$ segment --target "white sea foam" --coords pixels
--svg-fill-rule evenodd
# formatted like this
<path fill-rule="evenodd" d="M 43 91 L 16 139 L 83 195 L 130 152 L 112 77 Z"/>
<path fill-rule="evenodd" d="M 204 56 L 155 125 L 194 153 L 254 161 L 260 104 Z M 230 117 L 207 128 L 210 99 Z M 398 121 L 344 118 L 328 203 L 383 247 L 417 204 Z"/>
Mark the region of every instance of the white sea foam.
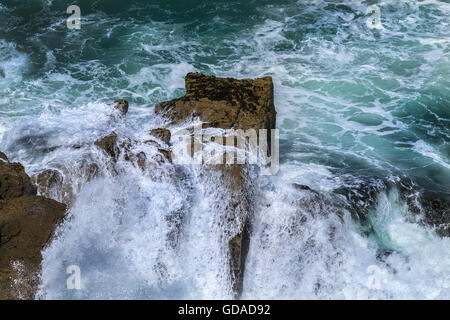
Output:
<path fill-rule="evenodd" d="M 0 65 L 5 71 L 5 78 L 0 78 L 2 122 L 0 128 L 8 130 L 2 141 L 2 149 L 12 158 L 23 163 L 30 175 L 60 165 L 73 167 L 84 158 L 100 163 L 101 176 L 75 189 L 78 197 L 56 237 L 44 252 L 40 296 L 48 299 L 71 298 L 232 298 L 223 231 L 234 226 L 222 222 L 220 197 L 227 191 L 211 177 L 205 178 L 201 169 L 186 169 L 184 178 L 171 179 L 171 170 L 166 166 L 144 173 L 128 163 L 120 161 L 118 176 L 108 173 L 102 154 L 91 144 L 99 137 L 116 130 L 122 135 L 140 141 L 148 138 L 147 130 L 161 125 L 162 120 L 153 115 L 152 104 L 183 94 L 185 72 L 200 70 L 218 75 L 242 78 L 270 75 L 274 78 L 278 125 L 281 129 L 281 159 L 284 163 L 277 177 L 253 179 L 260 205 L 254 216 L 252 237 L 244 278 L 243 298 L 418 298 L 449 299 L 450 243 L 414 219 L 396 193 L 380 194 L 376 208 L 369 214 L 374 233 L 368 238 L 346 211 L 342 220 L 333 212 L 320 212 L 321 202 L 303 207 L 296 202 L 301 196 L 291 187 L 291 183 L 308 185 L 326 195 L 344 184 L 339 172 L 354 167 L 382 168 L 388 176 L 397 165 L 397 158 L 406 158 L 410 167 L 421 167 L 425 156 L 448 171 L 448 160 L 436 149 L 409 131 L 417 123 L 416 110 L 444 121 L 431 106 L 423 106 L 419 99 L 430 94 L 429 88 L 443 91 L 448 80 L 445 54 L 448 50 L 448 3 L 429 1 L 420 8 L 413 6 L 415 1 L 384 2 L 382 6 L 383 33 L 373 32 L 365 27 L 367 3 L 358 0 L 345 2 L 354 13 L 325 9 L 330 2 L 319 0 L 280 7 L 273 5 L 257 10 L 264 19 L 241 30 L 202 42 L 202 35 L 189 33 L 189 24 L 166 24 L 150 21 L 141 26 L 135 22 L 93 14 L 85 17 L 84 30 L 107 28 L 107 33 L 99 39 L 72 33 L 64 42 L 86 54 L 98 42 L 113 38 L 116 32 L 129 27 L 132 31 L 118 41 L 127 54 L 120 59 L 108 53 L 94 60 L 63 63 L 56 49 L 46 52 L 45 74 L 39 78 L 23 77 L 30 59 L 9 43 L 2 40 Z M 124 97 L 133 99 L 126 122 L 110 123 L 110 108 L 102 102 Z M 80 265 L 83 289 L 71 291 L 66 288 L 68 265 Z M 166 240 L 178 223 L 169 223 L 173 213 L 184 213 L 177 247 Z M 380 288 L 369 287 L 371 265 L 380 269 Z M 398 157 L 393 152 L 397 142 L 415 146 Z M 156 149 L 138 144 L 135 149 L 152 156 Z M 37 42 L 45 40 L 46 32 L 32 38 Z M 208 29 L 228 19 L 218 17 Z M 47 31 L 56 32 L 62 19 Z M 422 15 L 429 15 L 434 20 L 425 20 Z"/>

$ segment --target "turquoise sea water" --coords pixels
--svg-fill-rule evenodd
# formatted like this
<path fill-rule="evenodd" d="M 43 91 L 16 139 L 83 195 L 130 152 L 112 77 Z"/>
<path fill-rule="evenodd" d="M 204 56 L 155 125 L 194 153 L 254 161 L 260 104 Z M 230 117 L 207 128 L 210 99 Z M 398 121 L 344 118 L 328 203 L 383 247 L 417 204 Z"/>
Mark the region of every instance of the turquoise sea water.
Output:
<path fill-rule="evenodd" d="M 0 149 L 14 160 L 22 162 L 31 174 L 62 164 L 70 165 L 92 151 L 85 148 L 74 150 L 67 146 L 91 142 L 109 131 L 106 104 L 118 98 L 128 99 L 131 107 L 123 131 L 132 136 L 139 136 L 154 125 L 153 104 L 184 95 L 184 74 L 192 71 L 239 78 L 271 75 L 274 81 L 277 125 L 280 130 L 280 173 L 269 182 L 274 188 L 262 189 L 261 197 L 273 206 L 259 212 L 250 248 L 243 297 L 341 298 L 450 298 L 450 242 L 408 218 L 409 213 L 395 191 L 381 195 L 371 217 L 374 233 L 368 236 L 361 232 L 357 223 L 349 217 L 338 228 L 336 243 L 330 243 L 324 233 L 325 226 L 337 224 L 332 218 L 314 218 L 295 236 L 285 234 L 283 229 L 295 213 L 289 204 L 289 183 L 305 184 L 325 193 L 372 178 L 388 181 L 403 176 L 411 178 L 421 189 L 438 192 L 444 197 L 450 197 L 450 1 L 300 1 L 76 1 L 82 14 L 81 30 L 68 30 L 66 25 L 68 1 L 14 1 L 0 0 Z M 162 187 L 135 172 L 118 180 L 101 179 L 82 188 L 71 213 L 73 218 L 65 227 L 67 232 L 53 243 L 44 255 L 42 297 L 200 298 L 229 297 L 224 271 L 222 257 L 206 244 L 186 253 L 166 252 L 158 239 L 163 232 L 159 218 L 167 202 L 183 202 L 184 196 L 166 183 L 167 193 L 156 192 Z M 192 219 L 186 228 L 185 245 L 198 244 L 194 236 L 210 236 L 215 232 L 200 224 L 212 203 L 198 204 L 192 210 Z M 65 290 L 65 264 L 80 264 L 86 277 L 84 290 L 75 293 Z M 376 264 L 386 273 L 381 290 L 367 288 L 367 268 Z M 367 7 L 379 5 L 383 29 L 369 29 Z M 133 215 L 116 224 L 117 214 L 128 211 L 146 214 L 146 225 Z M 381 248 L 395 251 L 382 262 L 377 256 Z M 166 275 L 163 282 L 153 266 L 164 264 Z M 124 187 L 139 189 L 136 193 L 120 194 Z M 214 262 L 209 267 L 205 254 Z"/>

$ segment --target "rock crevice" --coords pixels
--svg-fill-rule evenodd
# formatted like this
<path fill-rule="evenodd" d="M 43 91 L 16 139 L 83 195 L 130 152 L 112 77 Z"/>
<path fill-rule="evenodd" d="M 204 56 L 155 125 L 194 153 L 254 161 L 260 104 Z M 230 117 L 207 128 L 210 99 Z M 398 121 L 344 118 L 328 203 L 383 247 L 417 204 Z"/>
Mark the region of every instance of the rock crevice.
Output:
<path fill-rule="evenodd" d="M 203 123 L 202 128 L 240 129 L 244 130 L 275 129 L 276 117 L 274 102 L 272 77 L 266 77 L 255 79 L 245 79 L 219 78 L 198 73 L 190 73 L 185 76 L 186 95 L 180 98 L 161 103 L 155 106 L 155 113 L 169 120 L 170 124 L 179 125 L 199 117 Z M 231 227 L 224 229 L 223 239 L 227 246 L 231 284 L 230 285 L 235 297 L 239 297 L 242 291 L 244 271 L 251 229 L 251 217 L 253 208 L 251 179 L 247 179 L 248 164 L 229 164 L 203 165 L 203 176 L 212 175 L 204 181 L 214 181 L 226 189 L 225 194 L 217 194 L 219 202 L 218 206 L 223 212 L 218 213 Z"/>

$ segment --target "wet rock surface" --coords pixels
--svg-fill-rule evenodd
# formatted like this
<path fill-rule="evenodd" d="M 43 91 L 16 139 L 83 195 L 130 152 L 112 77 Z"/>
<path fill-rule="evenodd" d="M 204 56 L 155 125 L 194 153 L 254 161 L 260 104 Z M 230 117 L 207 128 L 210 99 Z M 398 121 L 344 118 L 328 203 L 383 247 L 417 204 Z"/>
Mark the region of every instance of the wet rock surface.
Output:
<path fill-rule="evenodd" d="M 227 129 L 270 129 L 275 128 L 276 116 L 273 93 L 273 83 L 271 77 L 265 77 L 257 79 L 244 79 L 240 80 L 231 78 L 219 78 L 212 76 L 207 76 L 200 73 L 190 73 L 185 76 L 186 96 L 166 102 L 161 103 L 155 106 L 155 112 L 164 116 L 176 123 L 181 123 L 192 117 L 199 117 L 202 121 L 206 122 L 205 126 Z"/>
<path fill-rule="evenodd" d="M 420 216 L 423 223 L 434 228 L 439 235 L 445 237 L 450 237 L 450 200 L 448 195 L 444 193 L 434 192 L 430 192 L 421 188 L 414 181 L 407 177 L 403 176 L 389 181 L 384 181 L 377 178 L 365 178 L 360 179 L 360 183 L 351 185 L 348 187 L 342 187 L 333 191 L 337 194 L 344 196 L 348 204 L 346 208 L 351 212 L 353 217 L 360 222 L 363 226 L 367 224 L 367 220 L 371 209 L 374 209 L 378 202 L 378 197 L 380 193 L 385 192 L 387 193 L 394 189 L 399 192 L 400 199 L 406 203 L 410 212 Z"/>
<path fill-rule="evenodd" d="M 28 195 L 36 195 L 36 187 L 32 183 L 30 177 L 26 174 L 23 166 L 19 163 L 15 163 L 9 162 L 5 154 L 2 153 L 0 156 L 0 199 L 10 199 Z"/>
<path fill-rule="evenodd" d="M 2 195 L 0 202 L 0 300 L 7 299 L 33 299 L 39 283 L 38 275 L 42 258 L 41 251 L 50 240 L 58 223 L 62 221 L 67 207 L 59 202 L 36 195 L 36 188 L 32 185 L 30 177 L 26 174 L 22 165 L 9 162 L 5 155 L 1 154 L 2 160 L 0 164 L 1 170 L 0 180 Z"/>
<path fill-rule="evenodd" d="M 244 130 L 275 129 L 276 115 L 274 103 L 272 78 L 246 79 L 219 78 L 198 73 L 190 73 L 185 76 L 186 96 L 155 105 L 155 113 L 169 119 L 172 124 L 180 124 L 198 117 L 203 123 L 203 128 L 240 129 Z M 232 223 L 235 227 L 224 234 L 228 247 L 231 287 L 237 298 L 242 291 L 243 275 L 251 230 L 250 219 L 253 207 L 251 185 L 246 177 L 247 171 L 246 165 L 236 164 L 220 164 L 216 165 L 204 165 L 204 175 L 220 183 L 227 190 L 226 194 L 220 194 L 218 201 L 223 204 L 223 218 Z"/>
<path fill-rule="evenodd" d="M 115 104 L 113 108 L 120 112 L 121 115 L 125 116 L 128 112 L 129 105 L 128 101 L 127 101 L 123 99 L 119 99 L 114 101 Z"/>
<path fill-rule="evenodd" d="M 156 128 L 158 129 L 152 129 L 149 134 L 160 140 L 167 145 L 170 145 L 171 133 L 168 129 L 160 128 Z"/>
<path fill-rule="evenodd" d="M 435 228 L 437 233 L 441 236 L 446 237 L 450 237 L 450 196 L 443 192 L 429 192 L 418 187 L 417 184 L 408 178 L 402 177 L 397 184 L 403 200 L 407 203 L 409 210 L 415 214 L 421 215 L 425 223 Z"/>

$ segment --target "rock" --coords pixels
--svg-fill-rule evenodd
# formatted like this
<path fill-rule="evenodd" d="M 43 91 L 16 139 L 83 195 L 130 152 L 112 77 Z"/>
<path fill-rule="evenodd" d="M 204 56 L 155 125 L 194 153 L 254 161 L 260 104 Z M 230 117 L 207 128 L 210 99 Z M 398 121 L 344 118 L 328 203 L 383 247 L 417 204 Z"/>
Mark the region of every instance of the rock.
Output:
<path fill-rule="evenodd" d="M 198 117 L 205 122 L 207 126 L 226 129 L 270 129 L 275 128 L 276 114 L 274 103 L 272 78 L 269 76 L 257 79 L 246 79 L 240 80 L 229 78 L 217 78 L 213 76 L 206 76 L 200 73 L 190 73 L 185 76 L 186 96 L 166 102 L 161 103 L 155 106 L 155 112 L 168 118 L 176 123 L 181 123 L 191 117 Z"/>
<path fill-rule="evenodd" d="M 26 174 L 23 166 L 19 163 L 13 163 L 9 162 L 7 157 L 2 153 L 0 156 L 3 161 L 0 161 L 0 199 L 10 199 L 19 197 L 27 195 L 36 195 L 37 191 L 36 187 L 32 183 L 30 177 Z"/>
<path fill-rule="evenodd" d="M 42 258 L 41 253 L 42 250 L 51 238 L 56 226 L 62 219 L 64 215 L 66 207 L 62 204 L 52 200 L 36 196 L 26 196 L 18 198 L 0 201 L 0 299 L 33 299 L 36 290 L 39 283 L 38 275 Z"/>
<path fill-rule="evenodd" d="M 274 103 L 272 78 L 246 79 L 218 78 L 197 73 L 190 73 L 185 76 L 186 96 L 159 104 L 154 107 L 156 113 L 170 120 L 172 124 L 180 124 L 188 120 L 198 117 L 204 122 L 203 127 L 210 127 L 226 129 L 240 129 L 244 130 L 275 129 L 276 119 L 276 113 Z M 235 164 L 230 165 L 221 164 L 217 165 L 204 165 L 207 176 L 208 170 L 211 175 L 210 179 L 226 188 L 229 192 L 218 195 L 218 201 L 225 204 L 223 216 L 236 227 L 232 231 L 224 236 L 228 241 L 228 250 L 230 266 L 231 286 L 236 298 L 240 295 L 242 288 L 243 274 L 247 252 L 250 229 L 249 217 L 252 210 L 251 189 L 245 165 Z"/>
<path fill-rule="evenodd" d="M 168 129 L 159 128 L 157 129 L 152 129 L 149 134 L 155 137 L 163 142 L 167 145 L 170 145 L 171 133 Z"/>
<path fill-rule="evenodd" d="M 435 228 L 437 233 L 443 237 L 450 237 L 450 197 L 448 194 L 436 192 L 432 192 L 419 188 L 417 184 L 412 180 L 406 177 L 401 177 L 396 185 L 398 187 L 401 197 L 407 204 L 410 211 L 415 214 L 421 215 L 424 217 L 423 221 L 427 224 Z"/>
<path fill-rule="evenodd" d="M 170 164 L 172 161 L 172 156 L 173 156 L 171 151 L 170 150 L 162 149 L 158 149 L 159 153 L 163 156 L 161 157 L 157 157 L 157 159 L 156 159 L 158 163 L 162 163 L 166 161 L 168 161 Z"/>
<path fill-rule="evenodd" d="M 112 133 L 94 142 L 94 144 L 98 147 L 108 155 L 111 156 L 112 159 L 117 160 L 120 152 L 117 146 L 117 135 L 114 131 Z"/>
<path fill-rule="evenodd" d="M 98 176 L 99 172 L 99 167 L 93 160 L 84 159 L 74 162 L 69 166 L 62 164 L 56 165 L 57 169 L 47 169 L 33 176 L 32 175 L 32 180 L 37 187 L 40 195 L 49 198 L 59 201 L 69 206 L 75 201 L 75 196 L 80 190 L 85 183 L 90 181 Z"/>
<path fill-rule="evenodd" d="M 57 191 L 62 189 L 63 185 L 63 175 L 58 171 L 49 169 L 42 172 L 34 177 L 37 184 L 39 188 L 40 194 L 47 197 L 51 197 L 52 191 Z"/>
<path fill-rule="evenodd" d="M 33 299 L 39 283 L 38 275 L 42 258 L 41 251 L 51 238 L 56 227 L 63 218 L 66 210 L 66 206 L 56 201 L 35 195 L 36 187 L 30 188 L 31 180 L 26 174 L 22 166 L 17 163 L 10 163 L 7 159 L 4 163 L 0 163 L 2 170 L 0 181 L 3 196 L 0 202 L 0 300 L 9 299 Z"/>
<path fill-rule="evenodd" d="M 125 116 L 127 114 L 129 105 L 127 100 L 122 99 L 119 99 L 114 101 L 115 104 L 113 108 L 119 111 L 121 115 Z"/>
<path fill-rule="evenodd" d="M 425 218 L 426 222 L 435 227 L 438 234 L 443 237 L 450 237 L 450 201 L 439 198 L 435 195 L 431 194 L 425 194 L 420 199 L 422 206 L 425 211 Z"/>
<path fill-rule="evenodd" d="M 121 155 L 125 161 L 131 162 L 143 170 L 146 170 L 147 157 L 145 153 L 141 152 L 136 154 L 130 150 L 132 150 L 132 146 L 137 144 L 139 142 L 126 139 L 119 144 L 117 134 L 114 132 L 96 141 L 94 144 L 112 159 L 112 167 L 109 168 L 114 172 L 116 172 L 114 166 Z M 172 152 L 167 148 L 161 145 L 158 141 L 152 140 L 148 140 L 143 142 L 145 143 L 152 144 L 158 148 L 159 154 L 155 156 L 154 160 L 158 163 L 164 163 L 165 161 L 172 162 Z M 167 139 L 167 134 L 160 131 L 158 131 L 162 138 Z M 169 140 L 170 138 L 170 130 L 169 132 Z M 159 130 L 165 130 L 163 129 L 156 129 Z"/>
<path fill-rule="evenodd" d="M 170 149 L 166 148 L 157 141 L 153 140 L 146 140 L 144 143 L 155 145 L 157 147 L 159 152 L 162 156 L 163 157 L 157 157 L 156 160 L 159 163 L 163 163 L 166 159 L 170 164 L 172 161 L 172 156 L 173 158 L 172 152 Z M 170 130 L 162 128 L 156 128 L 158 129 L 153 129 L 150 131 L 150 135 L 154 136 L 156 138 L 161 141 L 170 148 L 170 144 L 171 134 Z"/>
<path fill-rule="evenodd" d="M 0 159 L 6 161 L 8 161 L 8 159 L 6 155 L 2 152 L 0 152 Z"/>
<path fill-rule="evenodd" d="M 228 244 L 230 256 L 230 270 L 235 280 L 232 283 L 232 290 L 238 298 L 243 288 L 243 277 L 245 266 L 246 257 L 248 252 L 248 248 L 250 241 L 250 236 L 249 223 L 246 221 L 241 231 L 231 239 L 230 239 Z"/>
<path fill-rule="evenodd" d="M 367 217 L 371 208 L 377 206 L 378 196 L 381 192 L 389 192 L 393 190 L 398 190 L 401 200 L 406 203 L 410 212 L 423 217 L 422 222 L 435 228 L 437 232 L 440 236 L 450 237 L 450 201 L 449 196 L 444 193 L 432 192 L 423 189 L 410 178 L 404 176 L 398 178 L 393 181 L 386 181 L 376 178 L 360 178 L 361 182 L 357 185 L 348 182 L 346 187 L 341 187 L 335 190 L 336 193 L 344 196 L 350 205 L 346 208 L 352 213 L 353 217 L 358 220 L 363 226 L 367 226 Z M 371 233 L 371 230 L 366 231 Z"/>
<path fill-rule="evenodd" d="M 369 210 L 377 204 L 379 193 L 388 189 L 388 184 L 378 178 L 367 178 L 361 177 L 358 182 L 351 180 L 352 178 L 343 185 L 345 185 L 333 191 L 337 194 L 344 196 L 348 202 L 349 206 L 347 208 L 351 213 L 353 218 L 359 221 L 362 225 L 366 225 L 369 212 Z"/>

